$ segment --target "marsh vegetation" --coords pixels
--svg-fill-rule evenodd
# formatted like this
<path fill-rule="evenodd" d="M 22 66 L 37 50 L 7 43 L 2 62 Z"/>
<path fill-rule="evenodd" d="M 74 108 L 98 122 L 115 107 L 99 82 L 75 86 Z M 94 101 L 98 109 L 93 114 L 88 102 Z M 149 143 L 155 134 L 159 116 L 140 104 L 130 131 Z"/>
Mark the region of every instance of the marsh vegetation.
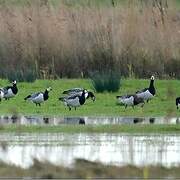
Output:
<path fill-rule="evenodd" d="M 19 81 L 33 81 L 37 78 L 60 78 L 65 77 L 69 78 L 90 77 L 90 74 L 97 71 L 100 72 L 110 69 L 119 73 L 125 77 L 134 77 L 143 78 L 148 77 L 153 74 L 161 78 L 180 78 L 179 70 L 180 66 L 179 60 L 180 56 L 179 42 L 180 42 L 179 30 L 180 24 L 178 3 L 176 0 L 166 1 L 159 0 L 145 1 L 132 0 L 124 1 L 111 0 L 101 1 L 88 1 L 76 0 L 78 1 L 37 0 L 15 1 L 0 1 L 0 61 L 1 65 L 0 70 L 0 77 L 12 79 L 15 78 Z"/>

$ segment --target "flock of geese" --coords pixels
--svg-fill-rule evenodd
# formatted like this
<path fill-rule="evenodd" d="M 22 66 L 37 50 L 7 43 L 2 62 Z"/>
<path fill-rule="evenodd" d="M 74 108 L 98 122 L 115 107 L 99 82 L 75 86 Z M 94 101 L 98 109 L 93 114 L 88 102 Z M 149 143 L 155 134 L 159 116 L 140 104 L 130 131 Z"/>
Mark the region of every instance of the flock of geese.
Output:
<path fill-rule="evenodd" d="M 139 104 L 143 104 L 141 106 L 143 107 L 145 103 L 152 99 L 155 95 L 156 94 L 156 90 L 154 86 L 154 80 L 155 80 L 154 76 L 151 76 L 149 87 L 136 92 L 133 94 L 129 94 L 121 96 L 116 96 L 116 97 L 118 104 L 125 106 L 126 109 L 128 105 L 133 107 Z M 82 88 L 71 88 L 73 89 L 66 90 L 62 93 L 65 96 L 59 97 L 59 100 L 63 102 L 65 106 L 67 106 L 70 111 L 73 107 L 76 111 L 76 108 L 83 105 L 87 99 L 91 98 L 94 102 L 96 98 L 93 92 L 87 90 Z M 41 106 L 41 103 L 48 100 L 49 96 L 49 92 L 53 89 L 50 87 L 43 92 L 39 92 L 31 94 L 25 97 L 24 100 L 30 101 L 36 104 L 37 107 L 37 105 Z M 0 101 L 3 99 L 8 100 L 14 97 L 18 92 L 17 83 L 15 80 L 12 82 L 12 86 L 8 86 L 6 87 L 0 88 Z M 180 104 L 180 97 L 176 97 L 176 105 L 177 109 L 179 108 Z"/>

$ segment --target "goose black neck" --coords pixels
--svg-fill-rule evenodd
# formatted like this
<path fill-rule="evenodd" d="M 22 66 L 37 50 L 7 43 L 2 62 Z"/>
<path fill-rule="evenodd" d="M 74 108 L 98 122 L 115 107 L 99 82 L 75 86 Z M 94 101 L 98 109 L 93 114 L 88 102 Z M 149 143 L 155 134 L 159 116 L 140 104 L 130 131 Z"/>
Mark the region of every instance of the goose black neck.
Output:
<path fill-rule="evenodd" d="M 83 91 L 81 96 L 79 97 L 79 101 L 80 105 L 83 105 L 85 102 L 85 92 Z"/>
<path fill-rule="evenodd" d="M 16 84 L 13 84 L 12 88 L 11 88 L 13 93 L 16 94 L 17 94 L 18 90 Z"/>
<path fill-rule="evenodd" d="M 155 95 L 154 80 L 151 80 L 150 83 L 149 90 L 152 95 Z"/>
<path fill-rule="evenodd" d="M 152 80 L 151 79 L 149 88 L 154 86 L 154 80 Z"/>
<path fill-rule="evenodd" d="M 45 102 L 49 97 L 48 94 L 49 93 L 46 89 L 43 95 L 44 97 Z"/>

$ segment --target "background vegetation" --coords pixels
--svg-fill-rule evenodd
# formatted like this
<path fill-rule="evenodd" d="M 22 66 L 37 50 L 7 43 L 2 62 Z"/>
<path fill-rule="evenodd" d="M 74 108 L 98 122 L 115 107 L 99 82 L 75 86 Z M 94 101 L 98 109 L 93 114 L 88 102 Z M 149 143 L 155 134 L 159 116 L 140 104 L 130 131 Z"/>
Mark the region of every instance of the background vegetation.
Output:
<path fill-rule="evenodd" d="M 99 72 L 111 69 L 113 71 L 120 72 L 123 77 L 149 77 L 149 75 L 154 74 L 160 78 L 180 78 L 180 30 L 180 13 L 178 0 L 119 0 L 42 0 L 0 0 L 0 78 L 15 78 L 20 81 L 32 81 L 38 78 L 49 78 L 53 79 L 67 77 L 67 78 L 84 77 L 89 77 L 91 73 L 97 71 Z"/>

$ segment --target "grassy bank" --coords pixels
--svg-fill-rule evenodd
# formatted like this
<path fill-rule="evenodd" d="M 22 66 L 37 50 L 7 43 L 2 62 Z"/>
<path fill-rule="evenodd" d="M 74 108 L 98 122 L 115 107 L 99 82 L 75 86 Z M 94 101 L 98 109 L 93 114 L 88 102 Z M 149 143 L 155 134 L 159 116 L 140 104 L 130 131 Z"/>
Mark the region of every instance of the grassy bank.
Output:
<path fill-rule="evenodd" d="M 134 108 L 129 107 L 126 109 L 122 106 L 116 105 L 116 95 L 122 95 L 128 93 L 134 93 L 135 91 L 149 86 L 149 80 L 126 79 L 121 81 L 121 87 L 118 93 L 95 93 L 96 101 L 87 100 L 85 104 L 76 110 L 76 112 L 73 108 L 70 112 L 67 107 L 65 107 L 63 103 L 58 100 L 62 92 L 67 89 L 75 87 L 81 87 L 86 88 L 93 91 L 92 85 L 90 80 L 82 79 L 62 79 L 58 80 L 38 80 L 33 83 L 18 83 L 17 85 L 19 90 L 17 96 L 13 98 L 8 101 L 3 100 L 0 104 L 0 114 L 4 115 L 7 114 L 30 114 L 45 115 L 68 116 L 134 116 L 141 117 L 148 116 L 152 117 L 157 116 L 175 116 L 175 117 L 180 115 L 180 111 L 177 110 L 175 104 L 175 97 L 179 95 L 178 92 L 180 92 L 180 81 L 176 80 L 155 80 L 155 86 L 157 90 L 157 93 L 153 100 L 148 103 L 142 108 L 138 106 Z M 36 92 L 43 91 L 49 86 L 51 86 L 53 90 L 50 92 L 48 101 L 44 102 L 40 107 L 36 107 L 34 103 L 24 101 L 24 97 L 31 93 Z M 7 85 L 10 83 L 6 80 L 0 80 L 0 88 Z"/>
<path fill-rule="evenodd" d="M 0 170 L 0 176 L 3 177 L 30 177 L 46 179 L 63 178 L 76 178 L 80 179 L 103 178 L 111 178 L 109 179 L 116 178 L 120 179 L 122 178 L 129 179 L 133 178 L 140 179 L 146 179 L 151 178 L 155 179 L 166 178 L 171 177 L 171 179 L 175 179 L 180 177 L 179 167 L 175 167 L 167 168 L 160 166 L 152 166 L 138 167 L 129 165 L 120 167 L 111 165 L 107 165 L 97 162 L 93 162 L 81 159 L 76 159 L 76 160 L 73 167 L 66 167 L 55 165 L 50 164 L 52 163 L 46 162 L 39 162 L 38 160 L 34 160 L 34 164 L 30 167 L 26 169 L 21 168 L 14 165 L 9 165 L 2 163 L 0 165 L 1 169 Z"/>
<path fill-rule="evenodd" d="M 177 124 L 171 125 L 143 125 L 137 124 L 139 125 L 93 125 L 95 126 L 89 125 L 84 125 L 86 126 L 78 125 L 65 125 L 53 126 L 27 125 L 29 126 L 21 125 L 12 125 L 0 126 L 0 133 L 10 133 L 8 132 L 17 133 L 147 133 L 154 133 L 152 134 L 159 133 L 180 133 L 180 125 L 175 125 Z"/>

